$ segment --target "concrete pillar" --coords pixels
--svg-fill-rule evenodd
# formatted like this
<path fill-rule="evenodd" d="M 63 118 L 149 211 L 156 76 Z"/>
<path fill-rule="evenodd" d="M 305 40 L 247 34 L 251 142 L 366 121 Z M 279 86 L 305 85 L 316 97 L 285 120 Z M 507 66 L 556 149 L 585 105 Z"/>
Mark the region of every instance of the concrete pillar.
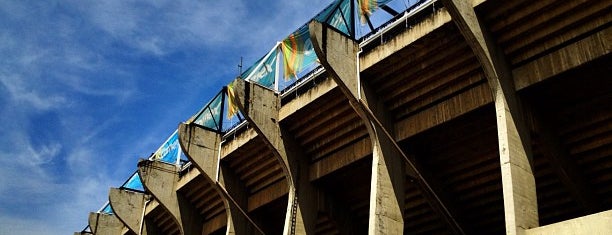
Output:
<path fill-rule="evenodd" d="M 221 138 L 221 134 L 193 125 L 183 123 L 179 125 L 179 141 L 182 149 L 188 158 L 204 176 L 216 189 L 219 194 L 223 199 L 228 217 L 227 230 L 227 234 L 255 234 L 257 230 L 253 228 L 250 221 L 244 216 L 242 208 L 248 208 L 248 192 L 237 176 L 236 178 L 229 168 L 223 167 L 219 160 Z M 220 179 L 217 185 L 217 174 Z M 226 194 L 221 190 L 226 190 Z M 234 200 L 235 204 L 230 200 Z"/>
<path fill-rule="evenodd" d="M 281 129 L 278 121 L 280 105 L 280 97 L 273 91 L 253 83 L 246 82 L 241 79 L 234 80 L 234 93 L 240 110 L 245 114 L 246 118 L 254 127 L 259 136 L 261 136 L 266 144 L 271 148 L 273 153 L 281 165 L 289 183 L 289 199 L 283 234 L 314 234 L 317 216 L 317 189 L 310 183 L 308 174 L 309 158 L 303 155 L 299 147 L 292 138 L 290 134 Z"/>
<path fill-rule="evenodd" d="M 537 205 L 536 186 L 533 171 L 530 135 L 526 126 L 518 100 L 510 67 L 502 51 L 492 38 L 489 32 L 479 21 L 470 1 L 458 0 L 441 0 L 479 61 L 492 91 L 496 110 L 501 169 L 503 190 L 506 230 L 506 234 L 524 234 L 526 229 L 538 227 L 539 223 Z"/>
<path fill-rule="evenodd" d="M 94 234 L 99 235 L 116 235 L 121 234 L 123 229 L 124 225 L 115 215 L 109 214 L 97 213 L 91 212 L 89 215 L 88 220 L 90 228 Z"/>
<path fill-rule="evenodd" d="M 145 189 L 150 192 L 157 200 L 172 216 L 175 221 L 179 226 L 180 234 L 189 235 L 201 235 L 203 226 L 203 219 L 187 199 L 176 192 L 179 179 L 177 166 L 170 164 L 158 161 L 143 160 L 138 163 L 138 171 Z"/>
<path fill-rule="evenodd" d="M 135 234 L 144 235 L 161 235 L 157 227 L 151 223 L 145 218 L 143 222 L 143 216 L 146 204 L 151 200 L 150 196 L 144 194 L 115 188 L 111 188 L 109 194 L 109 201 L 112 209 L 116 217 L 130 230 Z"/>
<path fill-rule="evenodd" d="M 406 174 L 417 180 L 418 184 L 428 202 L 435 210 L 448 224 L 450 229 L 457 234 L 464 234 L 463 230 L 454 217 L 444 202 L 448 203 L 449 199 L 443 202 L 436 192 L 442 189 L 434 189 L 421 174 L 414 157 L 409 158 L 400 147 L 389 130 L 394 130 L 394 124 L 384 104 L 378 97 L 373 89 L 359 78 L 358 56 L 359 46 L 356 42 L 333 30 L 329 30 L 322 24 L 314 21 L 309 25 L 311 38 L 318 57 L 321 63 L 336 82 L 351 104 L 353 108 L 365 123 L 373 146 L 373 159 L 370 204 L 369 233 L 374 234 L 383 234 L 387 233 L 396 234 L 403 233 L 404 223 L 403 219 L 404 199 L 404 189 Z"/>

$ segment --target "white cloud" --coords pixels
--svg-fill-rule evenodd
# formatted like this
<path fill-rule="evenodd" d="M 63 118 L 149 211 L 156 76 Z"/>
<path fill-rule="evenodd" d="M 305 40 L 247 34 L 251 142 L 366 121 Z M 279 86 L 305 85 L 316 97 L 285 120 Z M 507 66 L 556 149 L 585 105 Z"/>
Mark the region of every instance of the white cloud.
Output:
<path fill-rule="evenodd" d="M 26 84 L 23 78 L 17 75 L 4 75 L 0 74 L 0 82 L 6 89 L 11 98 L 16 102 L 22 105 L 29 106 L 34 108 L 38 110 L 47 110 L 57 108 L 65 104 L 66 100 L 64 97 L 56 95 L 48 96 L 41 94 L 36 90 L 30 87 Z"/>
<path fill-rule="evenodd" d="M 31 2 L 6 0 L 0 2 L 0 21 L 9 28 L 0 31 L 0 52 L 3 56 L 0 65 L 0 107 L 5 115 L 0 116 L 2 127 L 0 134 L 0 234 L 65 234 L 82 228 L 87 222 L 87 212 L 98 209 L 107 198 L 108 188 L 122 183 L 136 167 L 136 157 L 148 157 L 170 134 L 181 120 L 162 113 L 140 113 L 130 110 L 135 100 L 144 100 L 156 95 L 156 91 L 141 88 L 155 82 L 170 86 L 183 86 L 186 93 L 199 97 L 193 100 L 201 100 L 202 89 L 218 91 L 219 87 L 206 87 L 213 83 L 202 71 L 219 74 L 234 69 L 235 65 L 227 65 L 228 58 L 259 57 L 324 7 L 331 0 L 265 2 L 277 10 L 263 5 L 256 9 L 266 12 L 254 12 L 253 6 L 262 2 L 242 0 L 210 1 L 133 0 L 83 1 L 76 0 Z M 197 70 L 201 73 L 185 73 L 186 78 L 171 75 L 163 81 L 152 80 L 140 74 L 144 66 L 125 64 L 138 59 L 172 61 L 172 54 L 195 52 L 202 54 L 202 68 L 185 68 Z M 174 115 L 186 109 L 182 103 L 160 108 L 152 101 L 144 104 Z M 128 121 L 139 124 L 130 133 L 118 128 Z M 146 123 L 131 120 L 144 116 L 155 116 Z M 210 51 L 223 51 L 216 54 L 204 54 Z M 193 113 L 184 113 L 185 119 Z"/>

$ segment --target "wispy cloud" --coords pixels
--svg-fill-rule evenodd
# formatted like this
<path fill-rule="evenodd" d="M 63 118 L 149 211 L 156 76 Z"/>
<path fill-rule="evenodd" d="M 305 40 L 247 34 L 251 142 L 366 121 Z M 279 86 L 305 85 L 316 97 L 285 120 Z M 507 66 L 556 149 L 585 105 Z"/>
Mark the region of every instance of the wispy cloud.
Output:
<path fill-rule="evenodd" d="M 16 75 L 5 75 L 0 77 L 0 83 L 5 87 L 9 94 L 11 99 L 15 102 L 23 105 L 32 107 L 38 110 L 47 110 L 59 107 L 67 103 L 64 97 L 55 95 L 50 97 L 44 97 L 36 90 L 34 88 L 28 87 L 24 80 L 22 76 Z"/>
<path fill-rule="evenodd" d="M 87 213 L 99 208 L 106 199 L 109 187 L 119 185 L 136 167 L 136 158 L 148 156 L 170 135 L 178 123 L 192 114 L 225 83 L 233 78 L 239 57 L 245 56 L 245 63 L 253 62 L 328 4 L 331 0 L 265 2 L 241 0 L 212 1 L 132 0 L 83 1 L 75 0 L 50 1 L 6 0 L 0 2 L 0 91 L 1 126 L 0 139 L 0 234 L 66 234 L 82 228 L 87 222 Z"/>

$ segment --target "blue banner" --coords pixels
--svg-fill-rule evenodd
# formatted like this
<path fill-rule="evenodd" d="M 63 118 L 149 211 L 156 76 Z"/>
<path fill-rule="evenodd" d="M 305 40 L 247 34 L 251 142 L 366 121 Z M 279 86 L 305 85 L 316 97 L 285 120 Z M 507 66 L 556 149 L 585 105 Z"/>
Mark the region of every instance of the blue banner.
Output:
<path fill-rule="evenodd" d="M 253 65 L 249 69 L 242 73 L 241 77 L 247 81 L 252 81 L 269 88 L 273 88 L 277 73 L 277 61 L 279 53 L 277 47 L 274 47 L 268 54 L 260 59 Z"/>
<path fill-rule="evenodd" d="M 145 191 L 138 173 L 136 172 L 120 187 L 130 189 L 132 190 L 144 192 Z"/>
<path fill-rule="evenodd" d="M 210 128 L 217 131 L 220 127 L 221 115 L 222 95 L 217 95 L 202 111 L 194 122 L 194 123 Z"/>
<path fill-rule="evenodd" d="M 108 201 L 103 208 L 98 211 L 98 213 L 110 214 L 114 214 L 110 205 Z"/>
<path fill-rule="evenodd" d="M 180 148 L 178 137 L 178 131 L 175 131 L 157 151 L 155 152 L 151 158 L 154 160 L 162 161 L 168 163 L 177 164 L 179 159 L 182 152 Z"/>
<path fill-rule="evenodd" d="M 337 0 L 330 5 L 315 17 L 317 21 L 326 23 L 343 32 L 349 35 L 351 35 L 350 29 L 353 23 L 350 6 L 350 0 Z"/>

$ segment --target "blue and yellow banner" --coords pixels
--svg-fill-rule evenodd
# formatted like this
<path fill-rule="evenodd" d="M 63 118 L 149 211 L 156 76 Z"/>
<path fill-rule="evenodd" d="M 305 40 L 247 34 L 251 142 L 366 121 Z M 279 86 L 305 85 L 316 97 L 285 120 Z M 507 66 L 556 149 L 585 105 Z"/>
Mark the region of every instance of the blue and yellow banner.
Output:
<path fill-rule="evenodd" d="M 234 82 L 237 80 L 233 80 L 230 84 L 227 85 L 228 109 L 227 114 L 227 118 L 230 119 L 239 111 L 238 107 L 236 103 L 236 99 L 234 91 Z"/>
<path fill-rule="evenodd" d="M 297 74 L 304 70 L 307 66 L 317 62 L 317 57 L 310 39 L 308 25 L 303 26 L 284 40 L 282 41 L 281 45 L 282 53 L 283 51 L 284 71 L 285 79 L 288 80 L 292 78 L 297 78 Z"/>
<path fill-rule="evenodd" d="M 367 19 L 373 12 L 377 10 L 378 7 L 384 5 L 390 1 L 392 0 L 358 0 L 360 18 L 361 18 L 362 23 L 365 23 Z"/>

